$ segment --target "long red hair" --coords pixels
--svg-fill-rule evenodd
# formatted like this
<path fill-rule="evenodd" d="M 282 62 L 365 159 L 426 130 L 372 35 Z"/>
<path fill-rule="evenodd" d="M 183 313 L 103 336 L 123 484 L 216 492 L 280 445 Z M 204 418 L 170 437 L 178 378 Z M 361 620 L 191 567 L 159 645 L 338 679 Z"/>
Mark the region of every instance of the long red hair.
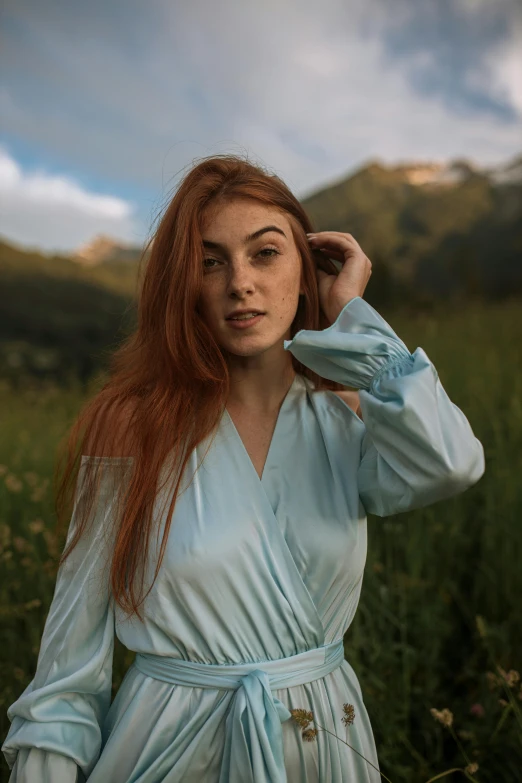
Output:
<path fill-rule="evenodd" d="M 292 338 L 300 329 L 321 330 L 330 325 L 320 307 L 316 274 L 317 261 L 305 235 L 314 230 L 302 206 L 279 177 L 235 155 L 219 155 L 203 159 L 186 174 L 159 221 L 156 231 L 145 247 L 142 262 L 146 259 L 143 275 L 140 270 L 136 329 L 123 341 L 110 358 L 109 379 L 98 393 L 83 407 L 62 443 L 55 471 L 56 505 L 59 526 L 69 522 L 82 454 L 103 458 L 86 462 L 88 486 L 76 508 L 75 531 L 62 554 L 60 565 L 68 556 L 86 529 L 93 503 L 102 501 L 97 490 L 104 467 L 104 457 L 119 458 L 114 465 L 126 464 L 132 456 L 132 466 L 125 492 L 117 492 L 116 513 L 110 515 L 114 528 L 109 582 L 114 599 L 126 613 L 141 616 L 139 607 L 152 587 L 143 596 L 143 570 L 154 525 L 153 510 L 160 474 L 168 454 L 173 457 L 169 479 L 175 469 L 177 475 L 153 582 L 161 566 L 179 486 L 190 454 L 200 442 L 215 431 L 225 407 L 229 391 L 229 373 L 222 352 L 198 311 L 203 272 L 202 214 L 207 206 L 228 200 L 248 197 L 282 211 L 291 224 L 293 237 L 302 258 L 304 288 L 291 329 Z M 316 389 L 342 390 L 344 386 L 318 376 L 291 356 L 295 371 L 313 380 Z M 327 258 L 320 265 L 336 275 L 337 268 Z M 138 572 L 142 575 L 138 591 Z"/>

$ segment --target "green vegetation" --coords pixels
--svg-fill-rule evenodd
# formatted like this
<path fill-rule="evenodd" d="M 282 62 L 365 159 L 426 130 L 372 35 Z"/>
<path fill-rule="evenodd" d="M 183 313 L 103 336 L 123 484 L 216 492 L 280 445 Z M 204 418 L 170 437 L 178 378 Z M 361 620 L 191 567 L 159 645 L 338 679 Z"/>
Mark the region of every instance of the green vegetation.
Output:
<path fill-rule="evenodd" d="M 94 373 L 106 367 L 108 357 L 116 344 L 133 324 L 135 317 L 135 295 L 138 270 L 137 263 L 105 264 L 87 269 L 64 257 L 45 257 L 37 253 L 26 253 L 0 241 L 0 276 L 2 291 L 0 299 L 0 320 L 2 327 L 0 338 L 0 376 L 21 387 L 27 378 L 52 379 L 61 386 L 79 379 L 85 386 Z"/>
<path fill-rule="evenodd" d="M 445 770 L 467 765 L 452 730 L 471 761 L 480 765 L 474 776 L 481 783 L 516 783 L 522 766 L 521 689 L 515 673 L 522 668 L 522 625 L 519 618 L 522 589 L 522 369 L 521 353 L 522 309 L 517 299 L 501 304 L 471 305 L 457 309 L 441 305 L 426 315 L 379 310 L 411 349 L 422 346 L 436 367 L 446 391 L 467 416 L 486 453 L 486 473 L 479 483 L 458 497 L 415 511 L 385 519 L 369 517 L 369 553 L 360 606 L 345 639 L 346 656 L 358 675 L 375 734 L 382 770 L 394 783 L 420 783 Z M 54 590 L 56 563 L 64 543 L 54 535 L 52 475 L 56 444 L 69 427 L 84 398 L 96 392 L 95 382 L 63 388 L 51 383 L 24 383 L 15 391 L 5 380 L 0 388 L 1 431 L 0 454 L 0 566 L 3 576 L 0 588 L 1 640 L 0 732 L 3 739 L 9 726 L 5 710 L 20 694 L 34 674 L 43 625 Z M 115 693 L 133 656 L 117 642 L 113 685 Z M 454 726 L 445 728 L 429 710 L 451 710 Z M 2 764 L 0 779 L 8 780 L 6 763 Z M 463 774 L 455 773 L 440 780 L 464 779 Z M 496 666 L 511 674 L 506 681 Z"/>

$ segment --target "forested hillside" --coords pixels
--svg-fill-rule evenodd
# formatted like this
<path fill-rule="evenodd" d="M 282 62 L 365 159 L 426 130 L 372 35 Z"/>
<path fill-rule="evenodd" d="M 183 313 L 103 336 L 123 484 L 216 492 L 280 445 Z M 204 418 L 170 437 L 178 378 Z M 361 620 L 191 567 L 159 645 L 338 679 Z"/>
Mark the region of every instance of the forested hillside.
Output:
<path fill-rule="evenodd" d="M 373 161 L 342 180 L 304 198 L 302 202 L 316 231 L 333 230 L 352 233 L 372 261 L 373 273 L 364 297 L 385 315 L 397 308 L 415 313 L 449 307 L 463 307 L 472 301 L 500 300 L 522 294 L 522 155 L 499 168 L 482 170 L 463 160 L 445 164 L 412 164 L 392 167 Z M 0 377 L 21 378 L 24 374 L 53 377 L 62 382 L 71 374 L 85 381 L 106 363 L 106 359 L 118 341 L 134 325 L 139 263 L 144 249 L 124 247 L 101 236 L 72 257 L 46 255 L 0 242 Z"/>

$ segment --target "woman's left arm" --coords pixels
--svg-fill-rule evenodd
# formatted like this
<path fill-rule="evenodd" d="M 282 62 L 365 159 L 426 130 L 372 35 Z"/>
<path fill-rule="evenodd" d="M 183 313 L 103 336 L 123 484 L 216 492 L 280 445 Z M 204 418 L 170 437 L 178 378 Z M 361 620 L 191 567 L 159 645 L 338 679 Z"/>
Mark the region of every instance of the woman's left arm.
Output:
<path fill-rule="evenodd" d="M 359 296 L 355 296 L 344 306 L 331 326 L 321 331 L 301 330 L 290 340 L 285 340 L 284 345 L 298 360 L 321 376 L 359 390 L 359 398 L 364 424 L 358 478 L 359 495 L 367 513 L 385 516 L 428 505 L 455 495 L 475 484 L 485 471 L 484 451 L 481 443 L 475 436 L 465 415 L 450 399 L 442 386 L 435 368 L 423 349 L 419 347 L 411 354 L 404 343 L 375 309 Z"/>

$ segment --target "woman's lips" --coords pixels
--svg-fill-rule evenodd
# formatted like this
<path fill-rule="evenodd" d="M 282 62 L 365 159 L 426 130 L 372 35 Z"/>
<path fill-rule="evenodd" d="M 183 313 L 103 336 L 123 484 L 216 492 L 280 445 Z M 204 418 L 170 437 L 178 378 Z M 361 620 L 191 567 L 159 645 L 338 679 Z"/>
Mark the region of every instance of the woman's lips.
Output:
<path fill-rule="evenodd" d="M 227 318 L 226 323 L 234 328 L 239 329 L 244 329 L 252 326 L 260 322 L 260 321 L 264 316 L 264 314 L 259 314 L 252 318 L 238 320 L 228 319 Z"/>

